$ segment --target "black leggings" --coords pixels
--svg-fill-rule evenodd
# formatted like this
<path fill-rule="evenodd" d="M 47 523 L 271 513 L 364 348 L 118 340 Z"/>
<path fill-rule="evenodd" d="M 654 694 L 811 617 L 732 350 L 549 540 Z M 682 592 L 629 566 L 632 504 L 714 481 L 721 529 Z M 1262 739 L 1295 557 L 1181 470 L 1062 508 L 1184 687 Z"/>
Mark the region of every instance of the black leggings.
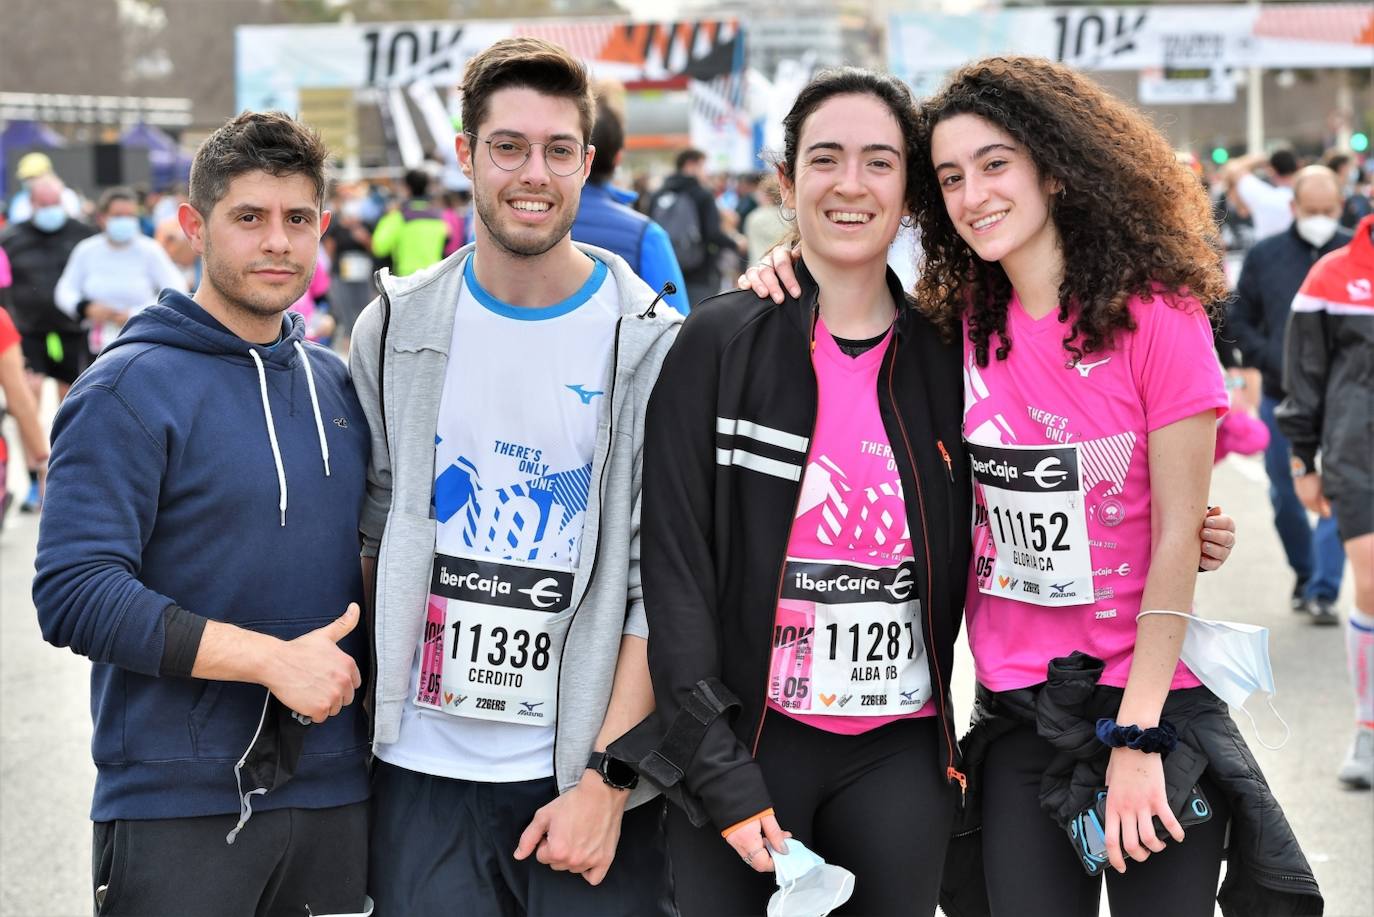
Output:
<path fill-rule="evenodd" d="M 1026 725 L 993 742 L 982 771 L 983 850 L 989 899 L 994 917 L 1097 917 L 1102 881 L 1088 876 L 1080 865 L 1065 832 L 1039 808 L 1041 777 L 1055 753 L 1053 747 Z M 1106 867 L 1108 896 L 1113 917 L 1210 917 L 1214 914 L 1217 885 L 1230 811 L 1222 794 L 1204 773 L 1199 785 L 1214 810 L 1211 820 L 1185 829 L 1186 839 L 1181 845 L 1169 840 L 1165 851 L 1151 854 L 1143 864 L 1126 857 L 1127 869 L 1124 875 Z"/>
<path fill-rule="evenodd" d="M 934 914 L 957 794 L 938 774 L 938 727 L 934 718 L 898 721 L 858 736 L 842 736 L 812 728 L 774 711 L 767 712 L 757 759 L 763 770 L 779 825 L 828 862 L 848 869 L 856 875 L 853 896 L 835 914 L 892 915 Z M 695 829 L 679 808 L 670 805 L 667 834 L 676 901 L 682 917 L 734 917 L 763 914 L 776 886 L 773 873 L 757 873 L 744 862 L 713 825 Z"/>

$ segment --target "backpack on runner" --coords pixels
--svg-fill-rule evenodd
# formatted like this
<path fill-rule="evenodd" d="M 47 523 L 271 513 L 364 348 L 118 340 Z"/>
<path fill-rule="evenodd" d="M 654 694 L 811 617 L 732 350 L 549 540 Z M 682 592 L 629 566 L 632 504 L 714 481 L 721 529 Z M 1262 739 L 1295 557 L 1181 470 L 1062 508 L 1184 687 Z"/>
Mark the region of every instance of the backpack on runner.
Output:
<path fill-rule="evenodd" d="M 682 271 L 687 274 L 700 268 L 707 262 L 706 248 L 703 241 L 701 221 L 696 202 L 689 193 L 678 191 L 661 191 L 652 201 L 650 217 L 664 229 L 668 236 Z"/>

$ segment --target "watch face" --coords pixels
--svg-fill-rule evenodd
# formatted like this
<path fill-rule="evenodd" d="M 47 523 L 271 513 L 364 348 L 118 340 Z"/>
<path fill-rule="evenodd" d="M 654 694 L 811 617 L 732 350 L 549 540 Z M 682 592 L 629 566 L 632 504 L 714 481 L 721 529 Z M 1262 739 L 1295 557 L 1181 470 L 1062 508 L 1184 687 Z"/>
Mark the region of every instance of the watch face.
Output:
<path fill-rule="evenodd" d="M 624 762 L 608 756 L 604 760 L 602 764 L 602 773 L 604 778 L 614 786 L 624 789 L 630 789 L 636 787 L 638 780 L 638 774 L 634 769 Z"/>

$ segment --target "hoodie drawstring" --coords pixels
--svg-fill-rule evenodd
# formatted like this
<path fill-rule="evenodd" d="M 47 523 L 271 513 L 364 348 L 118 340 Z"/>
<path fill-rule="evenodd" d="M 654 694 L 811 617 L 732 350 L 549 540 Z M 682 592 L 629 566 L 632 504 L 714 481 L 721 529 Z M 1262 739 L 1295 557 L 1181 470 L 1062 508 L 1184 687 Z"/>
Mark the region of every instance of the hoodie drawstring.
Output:
<path fill-rule="evenodd" d="M 274 459 L 279 489 L 280 526 L 284 527 L 286 523 L 287 497 L 287 481 L 269 401 L 265 366 L 257 351 L 250 349 L 249 353 L 257 369 L 260 393 L 270 445 Z M 313 415 L 317 432 L 325 476 L 330 477 L 329 450 L 310 362 L 304 347 L 298 342 L 293 343 L 304 364 Z"/>
<path fill-rule="evenodd" d="M 266 377 L 263 361 L 256 351 L 250 349 L 249 353 L 255 364 L 258 372 L 260 393 L 271 449 L 275 463 L 279 489 L 280 526 L 285 527 L 287 503 L 287 482 L 269 401 Z"/>
<path fill-rule="evenodd" d="M 318 435 L 325 476 L 330 477 L 329 451 L 320 409 L 310 361 L 306 350 L 300 342 L 296 340 L 294 347 L 304 364 L 313 413 Z"/>

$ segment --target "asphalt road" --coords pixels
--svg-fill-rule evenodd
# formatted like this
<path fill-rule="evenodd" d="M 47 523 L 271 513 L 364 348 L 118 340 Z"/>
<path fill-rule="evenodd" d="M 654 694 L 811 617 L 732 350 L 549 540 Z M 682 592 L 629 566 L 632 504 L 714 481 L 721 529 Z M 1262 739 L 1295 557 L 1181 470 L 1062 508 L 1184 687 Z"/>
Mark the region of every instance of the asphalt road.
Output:
<path fill-rule="evenodd" d="M 1262 468 L 1256 460 L 1230 458 L 1216 470 L 1212 496 L 1240 522 L 1241 542 L 1226 569 L 1200 578 L 1198 609 L 1208 617 L 1261 624 L 1271 629 L 1270 647 L 1279 690 L 1276 706 L 1293 731 L 1289 743 L 1279 752 L 1260 747 L 1247 720 L 1241 726 L 1317 873 L 1331 917 L 1374 915 L 1374 793 L 1345 790 L 1333 777 L 1352 735 L 1353 715 L 1341 628 L 1315 628 L 1287 608 L 1292 581 L 1271 523 Z M 90 914 L 90 828 L 87 817 L 94 772 L 89 756 L 88 665 L 83 659 L 41 641 L 29 595 L 38 520 L 11 512 L 0 535 L 0 915 L 31 917 L 83 917 Z M 966 711 L 971 694 L 971 670 L 965 653 L 956 672 L 957 701 Z M 1259 723 L 1271 744 L 1283 735 L 1281 727 L 1266 713 Z M 12 487 L 24 479 L 11 461 Z M 1349 584 L 1341 600 L 1349 607 Z"/>

